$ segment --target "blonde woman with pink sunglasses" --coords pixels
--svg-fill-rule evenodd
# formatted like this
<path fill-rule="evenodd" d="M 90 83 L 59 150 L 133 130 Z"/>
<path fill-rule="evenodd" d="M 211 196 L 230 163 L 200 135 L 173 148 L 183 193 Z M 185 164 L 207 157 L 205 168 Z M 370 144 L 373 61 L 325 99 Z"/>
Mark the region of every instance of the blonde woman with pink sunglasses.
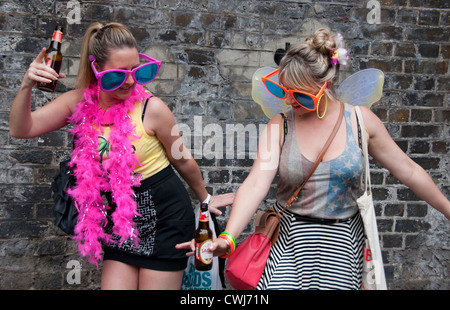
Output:
<path fill-rule="evenodd" d="M 199 168 L 189 151 L 181 144 L 179 135 L 174 135 L 175 117 L 163 101 L 147 92 L 143 86 L 153 80 L 158 73 L 161 62 L 138 52 L 136 41 L 130 31 L 118 23 L 106 24 L 94 23 L 87 29 L 82 48 L 76 88 L 61 95 L 51 102 L 35 111 L 31 111 L 31 90 L 37 82 L 46 82 L 66 77 L 63 73 L 58 74 L 52 69 L 41 63 L 46 49 L 42 50 L 26 72 L 17 95 L 12 104 L 10 116 L 10 133 L 13 137 L 26 139 L 40 136 L 63 127 L 69 123 L 73 124 L 74 146 L 70 163 L 77 181 L 69 193 L 76 203 L 79 213 L 74 236 L 81 254 L 95 264 L 103 260 L 102 289 L 180 289 L 183 272 L 187 263 L 186 252 L 175 248 L 175 244 L 191 239 L 194 233 L 195 221 L 189 194 L 173 169 L 174 167 L 192 189 L 199 201 L 208 201 L 212 212 L 220 215 L 218 208 L 232 203 L 235 194 L 211 196 L 206 191 Z M 176 141 L 180 147 L 176 159 L 172 153 L 172 146 Z"/>

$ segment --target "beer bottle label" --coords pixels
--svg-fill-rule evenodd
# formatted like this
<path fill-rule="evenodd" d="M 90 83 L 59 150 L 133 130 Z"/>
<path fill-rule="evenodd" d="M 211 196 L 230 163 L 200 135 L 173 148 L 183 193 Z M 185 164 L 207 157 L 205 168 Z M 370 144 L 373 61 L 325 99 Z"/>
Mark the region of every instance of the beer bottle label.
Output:
<path fill-rule="evenodd" d="M 212 243 L 212 240 L 208 239 L 201 243 L 197 243 L 196 246 L 196 259 L 204 263 L 205 264 L 211 264 L 213 259 L 213 253 L 209 251 L 208 250 Z"/>
<path fill-rule="evenodd" d="M 204 222 L 210 221 L 209 220 L 209 211 L 202 212 L 201 210 L 199 217 L 199 221 Z"/>
<path fill-rule="evenodd" d="M 62 39 L 63 33 L 60 31 L 54 31 L 54 33 L 52 39 L 54 41 L 58 41 L 56 42 L 62 43 Z"/>
<path fill-rule="evenodd" d="M 49 67 L 51 67 L 52 63 L 52 59 L 45 57 L 43 60 L 44 64 L 45 64 Z"/>

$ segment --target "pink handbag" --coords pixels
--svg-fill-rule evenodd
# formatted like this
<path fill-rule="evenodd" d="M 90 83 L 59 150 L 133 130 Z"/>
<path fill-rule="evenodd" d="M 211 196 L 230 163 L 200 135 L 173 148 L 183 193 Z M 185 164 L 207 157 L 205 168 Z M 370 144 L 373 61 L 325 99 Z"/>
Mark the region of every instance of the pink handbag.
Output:
<path fill-rule="evenodd" d="M 254 290 L 256 287 L 262 275 L 270 252 L 271 246 L 276 242 L 278 235 L 281 216 L 281 213 L 297 200 L 297 197 L 301 189 L 313 173 L 319 164 L 337 132 L 342 121 L 344 110 L 344 106 L 342 103 L 339 116 L 333 131 L 324 146 L 308 176 L 296 191 L 286 203 L 285 207 L 278 213 L 272 209 L 257 212 L 255 223 L 255 232 L 248 237 L 238 246 L 233 254 L 228 258 L 225 271 L 225 277 L 233 288 L 239 290 Z"/>
<path fill-rule="evenodd" d="M 258 283 L 266 264 L 270 251 L 271 246 L 277 239 L 279 228 L 279 222 L 282 216 L 271 209 L 263 211 L 258 211 L 257 215 L 255 233 L 252 234 L 241 243 L 227 261 L 225 272 L 225 277 L 232 287 L 239 290 L 251 290 L 255 289 Z"/>

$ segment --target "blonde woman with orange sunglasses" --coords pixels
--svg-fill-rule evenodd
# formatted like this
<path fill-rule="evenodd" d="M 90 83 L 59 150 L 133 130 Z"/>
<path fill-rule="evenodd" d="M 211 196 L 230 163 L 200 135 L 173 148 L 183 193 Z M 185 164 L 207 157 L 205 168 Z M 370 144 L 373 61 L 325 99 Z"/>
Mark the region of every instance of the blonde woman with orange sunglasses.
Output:
<path fill-rule="evenodd" d="M 280 114 L 273 117 L 260 137 L 258 153 L 250 173 L 237 192 L 223 238 L 215 239 L 211 248 L 215 255 L 230 255 L 230 239 L 237 239 L 246 227 L 267 194 L 277 173 L 279 174 L 275 208 L 280 210 L 308 174 L 337 120 L 341 105 L 345 104 L 345 112 L 337 133 L 316 170 L 301 191 L 297 201 L 283 213 L 278 240 L 272 247 L 266 266 L 256 289 L 360 289 L 362 281 L 364 234 L 363 225 L 356 200 L 361 195 L 360 178 L 363 172 L 363 156 L 358 137 L 359 130 L 354 107 L 338 101 L 332 88 L 338 77 L 340 65 L 345 65 L 348 57 L 346 50 L 339 48 L 340 35 L 332 36 L 329 30 L 322 28 L 303 43 L 291 46 L 282 60 L 278 69 L 262 78 L 267 90 L 276 98 L 284 99 L 291 109 L 286 112 L 287 133 L 283 136 L 283 118 Z M 370 155 L 419 196 L 450 219 L 450 202 L 439 190 L 427 173 L 401 150 L 389 135 L 381 120 L 367 108 L 361 107 L 363 118 L 369 138 L 368 142 Z M 273 78 L 278 73 L 279 82 Z"/>

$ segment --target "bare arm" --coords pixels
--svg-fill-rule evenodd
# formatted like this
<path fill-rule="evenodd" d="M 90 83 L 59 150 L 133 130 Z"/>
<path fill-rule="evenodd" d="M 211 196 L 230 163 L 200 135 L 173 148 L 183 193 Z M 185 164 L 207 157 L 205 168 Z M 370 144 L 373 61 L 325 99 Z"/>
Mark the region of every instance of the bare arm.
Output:
<path fill-rule="evenodd" d="M 379 162 L 404 184 L 410 188 L 415 194 L 436 209 L 445 215 L 447 219 L 450 219 L 450 202 L 442 193 L 435 184 L 426 171 L 411 159 L 400 149 L 390 136 L 383 124 L 375 114 L 368 109 L 363 107 L 362 111 L 366 127 L 369 133 L 369 152 L 371 156 Z"/>
<path fill-rule="evenodd" d="M 282 128 L 282 119 L 280 115 L 277 115 L 269 122 L 260 137 L 258 147 L 258 153 L 249 175 L 239 188 L 236 194 L 236 197 L 232 207 L 229 219 L 225 230 L 236 238 L 238 238 L 253 216 L 261 203 L 266 197 L 278 169 L 281 146 L 280 135 Z"/>
<path fill-rule="evenodd" d="M 32 89 L 37 82 L 46 82 L 57 79 L 58 76 L 54 70 L 42 63 L 42 59 L 45 53 L 44 48 L 30 66 L 25 74 L 18 92 L 12 104 L 10 112 L 10 133 L 12 137 L 19 138 L 33 138 L 60 128 L 66 124 L 67 117 L 70 116 L 76 104 L 81 98 L 81 91 L 70 91 L 60 96 L 50 103 L 35 111 L 31 112 L 31 93 Z M 66 77 L 62 73 L 58 77 Z"/>
<path fill-rule="evenodd" d="M 280 138 L 280 134 L 283 129 L 281 116 L 277 114 L 268 124 L 260 136 L 258 148 L 258 153 L 249 175 L 239 188 L 236 195 L 225 230 L 237 239 L 248 224 L 261 203 L 266 197 L 275 176 L 278 170 L 281 147 L 283 138 Z M 228 245 L 222 238 L 216 238 L 209 250 L 214 252 L 214 255 L 222 255 L 227 251 Z M 193 251 L 194 246 L 192 241 L 190 246 Z M 191 251 L 188 255 L 194 255 Z"/>
<path fill-rule="evenodd" d="M 175 168 L 195 193 L 199 201 L 204 201 L 208 195 L 207 191 L 205 187 L 200 169 L 197 163 L 192 156 L 189 150 L 184 146 L 173 114 L 163 101 L 156 97 L 152 97 L 149 102 L 145 117 L 145 124 L 150 124 L 146 128 L 147 133 L 151 135 L 156 135 L 159 140 L 163 145 L 169 159 Z M 234 194 L 230 193 L 211 197 L 210 204 L 210 209 L 213 213 L 222 214 L 217 208 L 229 205 L 233 202 Z"/>
<path fill-rule="evenodd" d="M 268 124 L 260 136 L 259 141 L 257 158 L 255 160 L 249 175 L 238 189 L 230 214 L 225 231 L 230 233 L 236 240 L 248 224 L 263 200 L 266 197 L 273 180 L 278 170 L 280 152 L 283 137 L 280 140 L 280 132 L 282 129 L 282 119 L 280 115 L 276 115 Z M 215 256 L 223 255 L 227 250 L 228 245 L 222 238 L 215 238 L 209 250 L 213 251 Z M 193 250 L 185 255 L 194 255 L 195 249 L 194 240 L 176 245 L 178 249 L 189 248 Z"/>

